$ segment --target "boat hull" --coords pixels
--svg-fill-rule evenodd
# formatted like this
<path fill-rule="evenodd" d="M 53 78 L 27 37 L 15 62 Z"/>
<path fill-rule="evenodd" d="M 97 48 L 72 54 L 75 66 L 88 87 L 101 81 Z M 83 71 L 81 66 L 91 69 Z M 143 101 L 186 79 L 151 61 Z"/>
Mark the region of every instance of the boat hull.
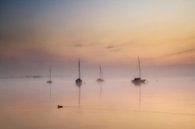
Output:
<path fill-rule="evenodd" d="M 79 78 L 75 80 L 76 85 L 79 87 L 82 85 L 82 80 Z"/>
<path fill-rule="evenodd" d="M 47 83 L 50 84 L 53 82 L 50 80 L 48 80 Z"/>
<path fill-rule="evenodd" d="M 132 82 L 134 85 L 138 85 L 145 84 L 146 80 L 144 79 L 138 78 L 134 78 L 136 79 L 132 80 Z"/>
<path fill-rule="evenodd" d="M 100 83 L 100 82 L 104 82 L 105 81 L 101 78 L 98 78 L 96 81 Z"/>

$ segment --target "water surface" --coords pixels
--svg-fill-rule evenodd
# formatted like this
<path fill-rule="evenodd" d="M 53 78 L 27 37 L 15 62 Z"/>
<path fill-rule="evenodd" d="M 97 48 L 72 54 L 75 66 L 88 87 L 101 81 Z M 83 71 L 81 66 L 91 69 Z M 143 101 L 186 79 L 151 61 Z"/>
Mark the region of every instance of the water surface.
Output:
<path fill-rule="evenodd" d="M 104 83 L 100 85 L 95 82 L 95 80 L 84 80 L 84 83 L 81 89 L 81 105 L 78 107 L 78 87 L 76 87 L 74 81 L 61 78 L 54 78 L 51 85 L 46 83 L 47 80 L 43 78 L 39 79 L 27 79 L 23 78 L 13 79 L 0 79 L 0 124 L 2 129 L 79 129 L 131 129 L 129 128 L 138 129 L 195 129 L 195 89 L 194 85 L 195 81 L 194 77 L 179 77 L 169 78 L 163 77 L 165 78 L 148 78 L 148 83 L 140 87 L 134 86 L 128 78 L 116 79 L 107 79 Z M 57 104 L 63 105 L 64 109 L 57 109 Z"/>

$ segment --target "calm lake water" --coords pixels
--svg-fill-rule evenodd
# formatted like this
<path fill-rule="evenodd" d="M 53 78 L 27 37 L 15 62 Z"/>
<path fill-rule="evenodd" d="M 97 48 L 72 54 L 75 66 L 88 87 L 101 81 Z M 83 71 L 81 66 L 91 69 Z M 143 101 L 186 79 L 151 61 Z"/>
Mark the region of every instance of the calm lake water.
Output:
<path fill-rule="evenodd" d="M 0 79 L 0 128 L 3 129 L 195 129 L 195 77 L 173 77 L 171 78 L 148 78 L 148 82 L 140 87 L 134 86 L 128 78 L 118 79 L 108 79 L 101 85 L 97 84 L 95 80 L 85 80 L 81 88 L 81 104 L 79 108 L 78 104 L 78 87 L 75 86 L 74 80 L 67 80 L 63 78 L 54 78 L 52 84 L 47 84 L 45 78 L 39 79 Z M 64 109 L 57 109 L 57 104 L 63 105 Z"/>

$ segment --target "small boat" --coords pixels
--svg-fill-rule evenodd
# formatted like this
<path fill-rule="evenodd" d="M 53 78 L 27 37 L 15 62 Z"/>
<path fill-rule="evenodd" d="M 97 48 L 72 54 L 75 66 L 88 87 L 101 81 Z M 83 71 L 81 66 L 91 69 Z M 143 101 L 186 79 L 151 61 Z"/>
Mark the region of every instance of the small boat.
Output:
<path fill-rule="evenodd" d="M 51 84 L 53 82 L 50 80 L 48 80 L 47 83 Z"/>
<path fill-rule="evenodd" d="M 53 83 L 52 82 L 51 78 L 51 74 L 52 70 L 50 66 L 49 71 L 49 80 L 46 82 L 49 84 Z"/>
<path fill-rule="evenodd" d="M 80 65 L 80 59 L 78 62 L 78 77 L 75 81 L 76 84 L 79 88 L 82 84 L 81 76 Z"/>
<path fill-rule="evenodd" d="M 77 86 L 80 87 L 82 85 L 82 81 L 81 78 L 77 78 L 79 79 L 75 79 L 77 80 L 75 81 Z"/>
<path fill-rule="evenodd" d="M 133 84 L 138 85 L 144 84 L 146 80 L 141 78 L 141 69 L 140 60 L 138 56 L 138 61 L 139 73 L 139 77 L 134 78 L 132 81 Z"/>
<path fill-rule="evenodd" d="M 80 60 L 79 58 L 78 65 L 78 77 L 75 81 L 75 82 L 78 87 L 78 106 L 80 107 L 81 91 L 82 80 L 81 77 L 80 64 Z"/>
<path fill-rule="evenodd" d="M 103 82 L 104 82 L 102 69 L 100 64 L 99 67 L 99 77 L 96 81 L 100 83 Z"/>
<path fill-rule="evenodd" d="M 57 105 L 58 110 L 59 109 L 64 107 L 61 105 Z"/>

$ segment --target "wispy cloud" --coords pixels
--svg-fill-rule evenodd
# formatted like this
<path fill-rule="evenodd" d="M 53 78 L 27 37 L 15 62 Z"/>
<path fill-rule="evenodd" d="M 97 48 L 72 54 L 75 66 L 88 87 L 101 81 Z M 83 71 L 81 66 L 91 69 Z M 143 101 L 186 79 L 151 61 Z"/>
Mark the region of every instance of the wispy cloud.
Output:
<path fill-rule="evenodd" d="M 96 42 L 92 43 L 90 41 L 80 40 L 75 40 L 77 41 L 73 41 L 71 45 L 72 46 L 76 48 L 89 47 L 96 46 L 100 44 L 98 43 L 94 43 Z"/>
<path fill-rule="evenodd" d="M 188 49 L 181 51 L 175 52 L 168 55 L 168 56 L 172 56 L 181 55 L 183 54 L 195 52 L 195 48 L 190 48 L 192 49 Z"/>
<path fill-rule="evenodd" d="M 74 43 L 74 47 L 78 47 L 79 48 L 84 47 L 84 45 L 80 43 L 76 43 L 75 45 Z"/>
<path fill-rule="evenodd" d="M 114 45 L 110 45 L 105 47 L 107 48 L 105 49 L 112 49 L 116 47 Z"/>

